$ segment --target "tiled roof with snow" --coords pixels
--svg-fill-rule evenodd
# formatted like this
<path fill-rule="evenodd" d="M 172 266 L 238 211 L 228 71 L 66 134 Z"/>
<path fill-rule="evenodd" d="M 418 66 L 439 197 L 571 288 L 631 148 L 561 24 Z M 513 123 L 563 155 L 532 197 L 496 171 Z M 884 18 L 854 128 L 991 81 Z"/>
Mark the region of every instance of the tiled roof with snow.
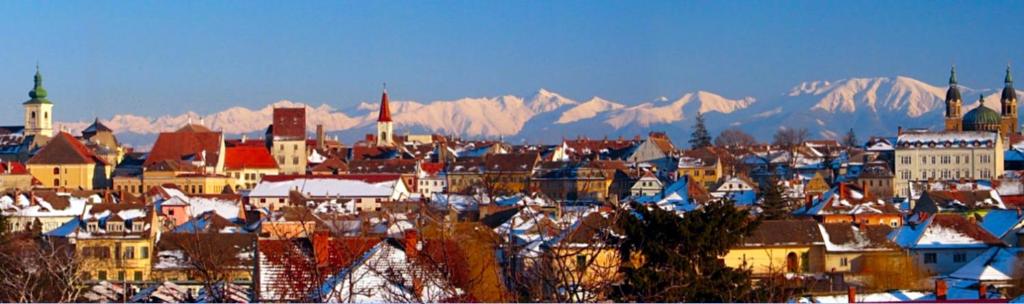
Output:
<path fill-rule="evenodd" d="M 935 214 L 920 222 L 907 224 L 889 234 L 889 239 L 901 247 L 911 249 L 958 248 L 984 248 L 1004 244 L 999 239 L 979 226 L 970 222 L 962 216 L 955 214 Z"/>
<path fill-rule="evenodd" d="M 251 191 L 249 195 L 255 197 L 287 197 L 292 190 L 296 190 L 301 193 L 315 197 L 387 197 L 392 195 L 394 191 L 394 181 L 382 183 L 369 183 L 357 180 L 322 178 L 305 178 L 274 182 L 264 181 L 260 183 Z"/>
<path fill-rule="evenodd" d="M 897 147 L 925 147 L 932 148 L 955 147 L 985 147 L 993 145 L 998 138 L 998 134 L 992 132 L 976 131 L 965 131 L 961 132 L 907 132 L 899 135 L 897 142 Z"/>
<path fill-rule="evenodd" d="M 1008 281 L 1014 278 L 1020 261 L 1019 257 L 1024 253 L 1021 248 L 1009 248 L 993 247 L 976 257 L 960 268 L 949 275 L 951 277 L 961 279 L 983 281 Z"/>

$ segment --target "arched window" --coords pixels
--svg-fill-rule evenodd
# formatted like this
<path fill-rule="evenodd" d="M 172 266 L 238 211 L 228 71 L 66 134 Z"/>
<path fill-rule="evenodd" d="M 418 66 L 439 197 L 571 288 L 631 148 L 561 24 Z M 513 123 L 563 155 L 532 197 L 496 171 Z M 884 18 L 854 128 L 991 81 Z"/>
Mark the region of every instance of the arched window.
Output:
<path fill-rule="evenodd" d="M 44 111 L 44 119 L 49 119 L 48 114 L 49 113 Z"/>
<path fill-rule="evenodd" d="M 58 167 L 54 167 L 53 170 L 53 174 L 60 174 L 60 168 Z"/>
<path fill-rule="evenodd" d="M 31 111 L 30 114 L 30 118 L 35 119 L 36 117 L 36 113 L 33 111 Z"/>
<path fill-rule="evenodd" d="M 60 186 L 60 180 L 59 178 L 55 178 L 53 181 L 53 186 Z"/>

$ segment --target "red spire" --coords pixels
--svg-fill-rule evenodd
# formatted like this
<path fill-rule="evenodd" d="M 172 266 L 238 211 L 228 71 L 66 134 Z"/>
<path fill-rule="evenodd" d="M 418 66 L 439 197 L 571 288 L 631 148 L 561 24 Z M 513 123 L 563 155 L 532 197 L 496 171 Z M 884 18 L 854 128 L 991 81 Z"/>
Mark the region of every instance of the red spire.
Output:
<path fill-rule="evenodd" d="M 381 99 L 380 111 L 378 118 L 378 122 L 391 122 L 390 110 L 388 105 L 389 101 L 388 96 L 386 89 L 384 89 Z"/>

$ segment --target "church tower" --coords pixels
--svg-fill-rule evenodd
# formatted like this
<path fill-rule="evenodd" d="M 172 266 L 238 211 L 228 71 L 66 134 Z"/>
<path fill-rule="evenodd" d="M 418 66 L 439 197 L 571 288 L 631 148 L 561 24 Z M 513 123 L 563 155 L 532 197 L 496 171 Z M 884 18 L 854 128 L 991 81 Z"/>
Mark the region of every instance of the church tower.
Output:
<path fill-rule="evenodd" d="M 30 136 L 37 135 L 47 137 L 53 137 L 52 118 L 52 111 L 53 105 L 47 98 L 47 93 L 42 84 L 42 77 L 37 65 L 37 71 L 34 77 L 34 87 L 29 93 L 31 99 L 23 103 L 25 114 L 24 120 L 25 136 Z"/>
<path fill-rule="evenodd" d="M 945 117 L 945 131 L 961 131 L 962 129 L 961 109 L 962 105 L 962 100 L 960 92 L 957 85 L 955 66 L 951 69 L 951 73 L 949 81 L 949 87 L 946 94 L 945 103 L 946 108 Z"/>
<path fill-rule="evenodd" d="M 1000 102 L 1001 106 L 1001 132 L 1005 138 L 1013 134 L 1017 134 L 1019 127 L 1017 101 L 1016 91 L 1013 87 L 1013 82 L 1010 67 L 1007 66 L 1004 82 L 1004 87 L 1002 91 Z"/>
<path fill-rule="evenodd" d="M 377 124 L 376 145 L 381 146 L 389 146 L 393 144 L 393 123 L 390 114 L 388 93 L 387 93 L 386 86 L 383 91 Z"/>

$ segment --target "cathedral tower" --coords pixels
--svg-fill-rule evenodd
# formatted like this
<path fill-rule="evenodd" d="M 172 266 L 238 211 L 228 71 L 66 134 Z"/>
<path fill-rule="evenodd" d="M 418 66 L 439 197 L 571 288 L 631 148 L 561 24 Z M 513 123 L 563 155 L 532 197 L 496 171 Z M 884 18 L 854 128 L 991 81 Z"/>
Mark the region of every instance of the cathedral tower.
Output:
<path fill-rule="evenodd" d="M 955 66 L 951 69 L 951 73 L 949 81 L 949 87 L 946 94 L 945 103 L 946 108 L 945 115 L 945 131 L 962 131 L 962 125 L 961 115 L 962 100 L 961 95 L 957 85 Z"/>
<path fill-rule="evenodd" d="M 382 96 L 377 124 L 376 145 L 381 146 L 389 146 L 393 144 L 393 123 L 390 114 L 388 93 L 385 87 Z"/>
<path fill-rule="evenodd" d="M 1013 134 L 1017 134 L 1019 127 L 1017 101 L 1016 91 L 1013 87 L 1013 82 L 1010 67 L 1007 66 L 1004 82 L 1004 87 L 1002 91 L 1000 102 L 1001 108 L 1001 132 L 1005 138 Z"/>
<path fill-rule="evenodd" d="M 48 137 L 53 137 L 52 118 L 52 111 L 53 105 L 47 98 L 47 93 L 42 84 L 42 77 L 37 65 L 37 71 L 34 77 L 34 88 L 28 93 L 31 99 L 23 103 L 25 113 L 24 120 L 25 136 L 31 136 L 36 135 Z"/>

